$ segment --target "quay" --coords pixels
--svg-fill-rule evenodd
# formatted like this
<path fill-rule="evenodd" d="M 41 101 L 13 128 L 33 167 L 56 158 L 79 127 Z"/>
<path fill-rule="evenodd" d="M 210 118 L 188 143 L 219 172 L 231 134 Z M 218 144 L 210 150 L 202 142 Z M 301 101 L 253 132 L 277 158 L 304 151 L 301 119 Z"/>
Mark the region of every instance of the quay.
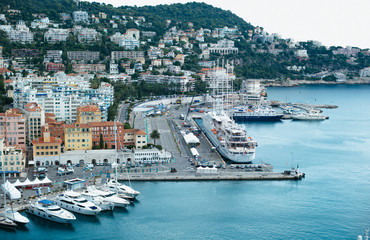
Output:
<path fill-rule="evenodd" d="M 160 175 L 152 174 L 148 175 L 142 174 L 137 174 L 129 176 L 125 175 L 118 175 L 118 180 L 121 181 L 175 181 L 217 181 L 240 180 L 250 180 L 248 181 L 257 180 L 300 180 L 305 177 L 305 174 L 300 172 L 292 174 L 283 173 L 275 172 L 250 172 L 246 173 L 240 172 L 235 172 L 231 174 L 219 173 L 221 174 L 199 174 L 195 173 L 186 175 L 174 173 L 165 175 Z"/>

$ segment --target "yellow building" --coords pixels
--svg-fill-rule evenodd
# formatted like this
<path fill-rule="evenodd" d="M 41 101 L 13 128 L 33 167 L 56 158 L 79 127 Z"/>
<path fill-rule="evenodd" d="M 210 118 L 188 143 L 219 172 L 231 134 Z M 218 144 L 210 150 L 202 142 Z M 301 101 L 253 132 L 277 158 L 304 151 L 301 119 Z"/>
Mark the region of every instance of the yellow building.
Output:
<path fill-rule="evenodd" d="M 42 165 L 59 165 L 59 161 L 62 141 L 60 138 L 58 138 L 50 136 L 50 133 L 47 127 L 43 133 L 43 136 L 33 140 L 32 142 L 33 146 L 33 157 L 34 161 L 37 166 Z"/>
<path fill-rule="evenodd" d="M 124 129 L 124 145 L 135 145 L 135 148 L 140 149 L 147 145 L 147 135 L 145 131 L 138 129 Z"/>
<path fill-rule="evenodd" d="M 65 146 L 65 150 L 91 150 L 93 145 L 92 140 L 92 136 L 91 129 L 88 124 L 83 124 L 77 123 L 75 124 L 69 125 L 65 125 L 64 133 L 65 143 L 64 141 Z"/>
<path fill-rule="evenodd" d="M 5 172 L 6 175 L 12 177 L 19 177 L 23 170 L 25 166 L 25 160 L 24 155 L 20 146 L 5 146 L 4 139 L 2 136 L 0 139 L 0 170 Z"/>
<path fill-rule="evenodd" d="M 87 123 L 96 122 L 101 122 L 101 111 L 98 106 L 94 105 L 89 105 L 85 106 L 82 106 L 77 108 L 77 119 L 76 123 L 89 124 Z"/>

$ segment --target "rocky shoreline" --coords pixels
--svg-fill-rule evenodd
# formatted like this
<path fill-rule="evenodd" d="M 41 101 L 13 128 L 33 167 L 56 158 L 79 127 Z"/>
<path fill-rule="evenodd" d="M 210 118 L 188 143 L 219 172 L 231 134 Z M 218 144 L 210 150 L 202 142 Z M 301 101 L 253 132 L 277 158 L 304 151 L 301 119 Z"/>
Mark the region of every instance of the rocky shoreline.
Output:
<path fill-rule="evenodd" d="M 272 82 L 272 80 L 262 80 L 262 84 L 267 87 L 295 87 L 303 85 L 365 85 L 370 84 L 370 78 L 356 78 L 351 80 L 343 81 L 329 81 L 319 80 L 315 81 L 305 80 L 296 80 L 276 81 L 276 80 Z"/>

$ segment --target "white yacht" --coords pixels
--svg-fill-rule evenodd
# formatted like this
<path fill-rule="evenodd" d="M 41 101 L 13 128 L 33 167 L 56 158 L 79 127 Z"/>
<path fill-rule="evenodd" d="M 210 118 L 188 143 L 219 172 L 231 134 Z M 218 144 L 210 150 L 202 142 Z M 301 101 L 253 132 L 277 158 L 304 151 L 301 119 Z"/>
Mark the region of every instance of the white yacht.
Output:
<path fill-rule="evenodd" d="M 130 187 L 115 180 L 111 179 L 105 183 L 105 187 L 106 187 L 110 190 L 119 194 L 123 194 L 133 198 L 137 197 L 140 193 L 141 192 L 137 191 Z"/>
<path fill-rule="evenodd" d="M 82 194 L 72 191 L 67 191 L 56 197 L 55 203 L 61 207 L 74 212 L 85 215 L 97 215 L 101 210 L 102 209 L 94 204 L 94 203 L 90 202 L 85 198 L 80 195 Z"/>
<path fill-rule="evenodd" d="M 129 201 L 128 201 L 117 196 L 116 197 L 116 193 L 109 191 L 104 191 L 96 189 L 95 186 L 88 186 L 87 189 L 87 191 L 91 193 L 96 194 L 104 198 L 105 201 L 113 203 L 117 207 L 125 207 L 129 205 L 130 204 Z"/>
<path fill-rule="evenodd" d="M 12 209 L 6 209 L 4 213 L 4 216 L 9 219 L 16 223 L 17 224 L 24 225 L 28 223 L 29 223 L 29 219 L 26 217 L 22 215 L 17 211 Z"/>
<path fill-rule="evenodd" d="M 57 205 L 54 204 L 54 202 L 46 199 L 42 199 L 35 202 L 35 203 L 31 204 L 27 210 L 28 213 L 44 218 L 48 220 L 60 223 L 70 223 L 75 220 L 76 220 L 76 218 L 73 214 L 68 211 L 61 208 Z"/>
<path fill-rule="evenodd" d="M 317 111 L 311 110 L 311 111 L 307 113 L 303 113 L 295 115 L 292 116 L 292 119 L 295 120 L 324 120 L 329 118 L 321 114 Z"/>
<path fill-rule="evenodd" d="M 99 195 L 92 192 L 86 191 L 82 192 L 81 195 L 87 199 L 89 201 L 95 204 L 95 205 L 100 207 L 102 211 L 111 211 L 114 209 L 115 205 L 114 203 L 107 201 L 102 197 Z"/>

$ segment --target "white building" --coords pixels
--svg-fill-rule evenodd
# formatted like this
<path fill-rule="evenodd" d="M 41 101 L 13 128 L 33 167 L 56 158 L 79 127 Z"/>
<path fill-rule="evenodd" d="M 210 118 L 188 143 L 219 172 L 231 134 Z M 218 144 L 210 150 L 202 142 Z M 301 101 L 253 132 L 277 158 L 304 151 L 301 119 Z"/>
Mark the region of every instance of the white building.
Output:
<path fill-rule="evenodd" d="M 69 35 L 69 30 L 67 29 L 49 29 L 44 35 L 44 37 L 45 41 L 53 43 L 62 41 L 66 41 Z"/>
<path fill-rule="evenodd" d="M 295 54 L 297 57 L 308 58 L 307 50 L 299 49 L 301 50 L 297 50 L 296 49 Z"/>
<path fill-rule="evenodd" d="M 360 77 L 370 77 L 370 67 L 366 67 L 368 68 L 361 69 L 359 75 L 360 73 Z"/>
<path fill-rule="evenodd" d="M 68 76 L 60 71 L 53 77 L 38 77 L 33 75 L 29 75 L 25 78 L 21 77 L 15 77 L 12 79 L 14 83 L 14 108 L 24 109 L 25 104 L 31 102 L 35 102 L 40 104 L 44 108 L 45 112 L 54 113 L 57 121 L 65 121 L 69 123 L 76 121 L 77 109 L 80 105 L 93 103 L 99 106 L 102 113 L 102 121 L 106 121 L 108 116 L 108 108 L 113 102 L 114 91 L 112 85 L 103 81 L 98 89 L 91 89 L 89 79 L 84 76 Z"/>
<path fill-rule="evenodd" d="M 172 157 L 171 153 L 165 150 L 161 150 L 161 151 L 155 148 L 151 149 L 135 150 L 134 153 L 134 161 L 137 163 L 154 163 L 170 162 L 170 161 Z"/>
<path fill-rule="evenodd" d="M 110 64 L 110 71 L 109 69 L 110 74 L 118 74 L 119 72 L 118 68 L 118 64 L 117 64 L 112 61 Z"/>
<path fill-rule="evenodd" d="M 84 11 L 76 11 L 74 12 L 73 13 L 73 18 L 74 22 L 88 22 L 88 13 Z"/>
<path fill-rule="evenodd" d="M 100 39 L 100 35 L 95 29 L 83 28 L 79 30 L 78 29 L 77 37 L 79 42 L 89 42 L 98 41 Z"/>
<path fill-rule="evenodd" d="M 238 53 L 238 48 L 234 47 L 234 41 L 225 39 L 217 41 L 217 44 L 211 44 L 210 48 L 208 49 L 210 53 L 218 53 L 222 55 L 227 54 L 231 54 Z"/>
<path fill-rule="evenodd" d="M 33 42 L 33 33 L 26 30 L 11 30 L 7 32 L 8 37 L 10 41 L 14 42 L 29 43 Z"/>

